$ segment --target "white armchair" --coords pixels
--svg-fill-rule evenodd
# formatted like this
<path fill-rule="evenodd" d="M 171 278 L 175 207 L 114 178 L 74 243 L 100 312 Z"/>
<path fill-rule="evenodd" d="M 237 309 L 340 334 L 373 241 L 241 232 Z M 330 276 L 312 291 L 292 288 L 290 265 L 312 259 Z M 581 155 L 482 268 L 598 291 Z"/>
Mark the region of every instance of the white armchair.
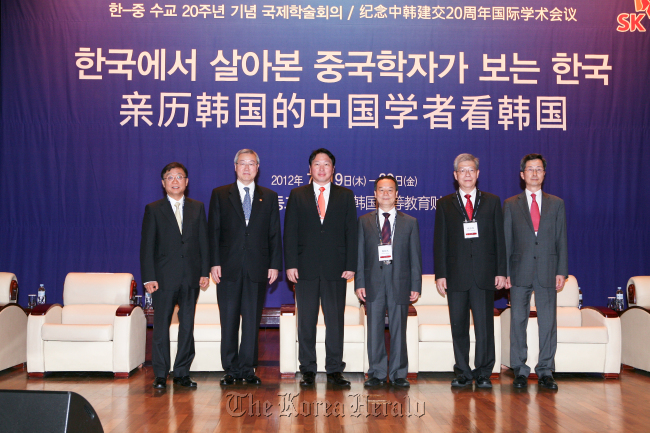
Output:
<path fill-rule="evenodd" d="M 600 307 L 590 307 L 578 308 L 578 282 L 574 276 L 569 276 L 562 291 L 557 293 L 557 349 L 555 358 L 556 372 L 602 373 L 606 378 L 617 378 L 620 372 L 621 356 L 621 322 L 617 313 L 609 309 Z M 539 349 L 537 314 L 534 304 L 534 293 L 531 299 L 531 310 L 527 330 L 528 359 L 526 363 L 533 371 L 538 361 Z M 510 368 L 510 327 L 511 311 L 508 307 L 501 315 L 502 323 L 502 363 Z"/>
<path fill-rule="evenodd" d="M 366 331 L 364 310 L 360 305 L 359 301 L 354 292 L 354 281 L 349 279 L 346 289 L 346 300 L 344 318 L 344 337 L 343 360 L 346 364 L 344 372 L 366 372 L 368 368 L 368 361 L 366 345 Z M 295 305 L 283 305 L 281 310 L 280 323 L 280 372 L 282 377 L 295 377 L 295 373 L 299 370 L 298 351 L 297 316 L 298 312 Z M 318 319 L 316 341 L 317 364 L 320 371 L 324 371 L 325 363 L 325 325 L 321 308 Z"/>
<path fill-rule="evenodd" d="M 210 283 L 208 288 L 200 291 L 196 306 L 194 330 L 195 348 L 195 356 L 189 371 L 223 371 L 221 360 L 221 329 L 219 308 L 217 298 L 216 285 L 210 277 Z M 178 311 L 178 305 L 175 309 L 170 328 L 170 358 L 172 361 L 175 359 L 178 347 L 178 329 L 179 325 L 177 313 Z"/>
<path fill-rule="evenodd" d="M 435 284 L 435 275 L 422 275 L 422 293 L 420 299 L 413 304 L 417 312 L 418 345 L 412 345 L 417 348 L 417 367 L 420 372 L 445 372 L 452 371 L 455 364 L 449 312 L 447 298 L 440 295 Z M 492 373 L 492 378 L 500 374 L 501 366 L 501 319 L 497 312 L 494 317 L 495 363 Z M 474 367 L 475 339 L 473 321 L 470 314 L 470 367 Z M 409 365 L 412 357 L 409 348 Z"/>
<path fill-rule="evenodd" d="M 650 276 L 636 276 L 629 279 L 627 284 L 628 308 L 620 315 L 622 334 L 622 348 L 621 361 L 623 365 L 647 371 L 650 371 Z"/>
<path fill-rule="evenodd" d="M 63 371 L 104 371 L 113 372 L 116 377 L 128 377 L 132 370 L 143 364 L 145 357 L 146 318 L 140 306 L 130 305 L 130 300 L 135 287 L 135 282 L 131 274 L 121 273 L 110 274 L 94 273 L 68 273 L 64 285 L 63 297 L 64 305 L 40 305 L 34 308 L 28 319 L 27 334 L 27 369 L 30 376 L 42 377 L 46 372 Z"/>
<path fill-rule="evenodd" d="M 26 362 L 26 346 L 27 316 L 22 307 L 17 304 L 18 284 L 16 277 L 13 273 L 0 272 L 0 330 L 2 330 L 2 334 L 0 334 L 0 370 L 15 366 Z"/>

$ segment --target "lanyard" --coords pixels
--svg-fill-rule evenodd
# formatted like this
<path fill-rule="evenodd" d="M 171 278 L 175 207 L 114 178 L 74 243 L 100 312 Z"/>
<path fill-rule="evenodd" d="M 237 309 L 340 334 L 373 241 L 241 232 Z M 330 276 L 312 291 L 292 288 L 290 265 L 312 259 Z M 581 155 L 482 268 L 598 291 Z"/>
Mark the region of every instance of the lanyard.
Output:
<path fill-rule="evenodd" d="M 384 245 L 382 237 L 381 232 L 382 231 L 379 224 L 379 219 L 378 214 L 379 216 L 379 210 L 377 210 L 376 215 L 376 225 L 377 225 L 379 241 L 379 245 Z M 394 235 L 395 226 L 397 218 L 397 214 L 396 214 L 392 225 L 391 236 L 391 245 Z"/>
<path fill-rule="evenodd" d="M 477 189 L 475 204 L 473 210 L 473 217 L 472 221 L 476 221 L 476 214 L 480 203 L 481 197 L 481 192 Z M 459 191 L 456 191 L 457 198 L 462 212 L 466 222 L 470 221 L 470 220 L 466 211 L 465 206 L 463 206 L 462 200 Z"/>

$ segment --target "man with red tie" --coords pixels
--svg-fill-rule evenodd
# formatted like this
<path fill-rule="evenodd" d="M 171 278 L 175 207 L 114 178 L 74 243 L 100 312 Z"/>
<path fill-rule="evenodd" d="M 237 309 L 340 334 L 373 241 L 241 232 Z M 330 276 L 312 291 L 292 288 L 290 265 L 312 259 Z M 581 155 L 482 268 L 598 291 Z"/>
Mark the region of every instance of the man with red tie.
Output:
<path fill-rule="evenodd" d="M 312 183 L 293 189 L 287 202 L 284 231 L 285 260 L 287 277 L 295 286 L 298 326 L 299 358 L 303 386 L 313 386 L 317 370 L 316 357 L 316 332 L 319 308 L 321 304 L 326 328 L 325 344 L 327 381 L 338 386 L 349 386 L 350 382 L 341 375 L 346 365 L 342 359 L 343 355 L 344 315 L 347 280 L 353 278 L 357 267 L 357 222 L 355 199 L 352 190 L 331 183 L 335 167 L 335 157 L 329 150 L 321 148 L 313 151 L 308 159 Z"/>
<path fill-rule="evenodd" d="M 434 265 L 437 288 L 441 295 L 447 294 L 455 359 L 454 373 L 458 376 L 451 382 L 453 387 L 471 386 L 475 379 L 478 388 L 492 388 L 490 376 L 495 363 L 494 328 L 493 310 L 494 306 L 494 290 L 505 288 L 506 262 L 501 203 L 499 196 L 478 190 L 476 186 L 479 173 L 479 160 L 471 154 L 460 154 L 454 161 L 454 176 L 460 187 L 457 191 L 440 199 L 437 203 L 434 236 Z M 474 331 L 476 339 L 474 370 L 469 367 L 470 332 L 470 309 L 474 322 Z"/>
<path fill-rule="evenodd" d="M 504 201 L 504 227 L 508 270 L 507 274 L 506 287 L 511 289 L 510 296 L 512 315 L 510 334 L 510 358 L 515 377 L 513 384 L 515 388 L 526 388 L 530 367 L 526 365 L 527 353 L 526 331 L 530 309 L 531 294 L 535 292 L 535 300 L 539 329 L 539 359 L 535 370 L 539 379 L 539 385 L 548 389 L 558 389 L 551 372 L 555 369 L 554 359 L 557 343 L 557 292 L 563 288 L 568 272 L 566 224 L 564 200 L 541 191 L 542 185 L 545 177 L 546 161 L 540 154 L 530 154 L 523 157 L 520 164 L 520 175 L 526 186 L 525 191 Z"/>

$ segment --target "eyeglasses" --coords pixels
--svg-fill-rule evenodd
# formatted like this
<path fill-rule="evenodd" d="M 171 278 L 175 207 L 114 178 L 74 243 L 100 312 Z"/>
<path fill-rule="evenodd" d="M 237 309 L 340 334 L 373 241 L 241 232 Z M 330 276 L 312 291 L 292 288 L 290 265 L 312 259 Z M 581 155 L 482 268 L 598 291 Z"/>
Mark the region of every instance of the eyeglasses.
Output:
<path fill-rule="evenodd" d="M 540 174 L 544 172 L 544 169 L 540 167 L 535 168 L 529 167 L 530 168 L 526 168 L 524 171 L 530 174 L 537 173 L 535 174 Z"/>
<path fill-rule="evenodd" d="M 175 176 L 173 175 L 169 175 L 164 179 L 168 181 L 168 182 L 172 182 L 175 179 L 179 181 L 184 180 L 182 179 L 187 178 L 183 175 L 179 174 Z"/>
<path fill-rule="evenodd" d="M 252 167 L 257 165 L 258 164 L 254 161 L 250 161 L 251 160 L 247 161 L 243 161 L 237 162 L 238 165 L 246 167 Z"/>
<path fill-rule="evenodd" d="M 462 175 L 464 175 L 468 173 L 471 175 L 472 175 L 477 171 L 473 168 L 462 168 L 456 171 Z"/>

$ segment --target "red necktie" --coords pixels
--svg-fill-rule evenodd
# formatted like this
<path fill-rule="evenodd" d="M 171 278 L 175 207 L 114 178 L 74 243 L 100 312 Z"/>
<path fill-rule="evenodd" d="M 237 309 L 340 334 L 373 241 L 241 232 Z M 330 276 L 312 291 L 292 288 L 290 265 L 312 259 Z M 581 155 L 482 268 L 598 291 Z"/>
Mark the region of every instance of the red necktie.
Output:
<path fill-rule="evenodd" d="M 325 189 L 324 187 L 320 187 L 319 190 L 320 190 L 320 194 L 318 198 L 318 208 L 321 220 L 325 218 L 325 214 L 326 208 L 325 201 L 323 193 Z"/>
<path fill-rule="evenodd" d="M 467 201 L 466 200 L 466 205 L 465 207 L 467 215 L 469 219 L 469 221 L 472 221 L 473 217 L 473 208 L 471 200 L 471 196 L 470 194 L 466 194 L 465 197 Z"/>
<path fill-rule="evenodd" d="M 387 245 L 391 244 L 391 231 L 389 218 L 390 214 L 388 213 L 383 213 L 384 219 L 385 217 L 384 223 L 382 229 L 382 243 L 383 245 Z"/>
<path fill-rule="evenodd" d="M 540 219 L 540 215 L 538 203 L 536 201 L 536 196 L 533 192 L 533 194 L 531 194 L 532 200 L 530 212 L 531 212 L 531 217 L 535 233 L 536 232 L 538 232 L 539 225 Z"/>

